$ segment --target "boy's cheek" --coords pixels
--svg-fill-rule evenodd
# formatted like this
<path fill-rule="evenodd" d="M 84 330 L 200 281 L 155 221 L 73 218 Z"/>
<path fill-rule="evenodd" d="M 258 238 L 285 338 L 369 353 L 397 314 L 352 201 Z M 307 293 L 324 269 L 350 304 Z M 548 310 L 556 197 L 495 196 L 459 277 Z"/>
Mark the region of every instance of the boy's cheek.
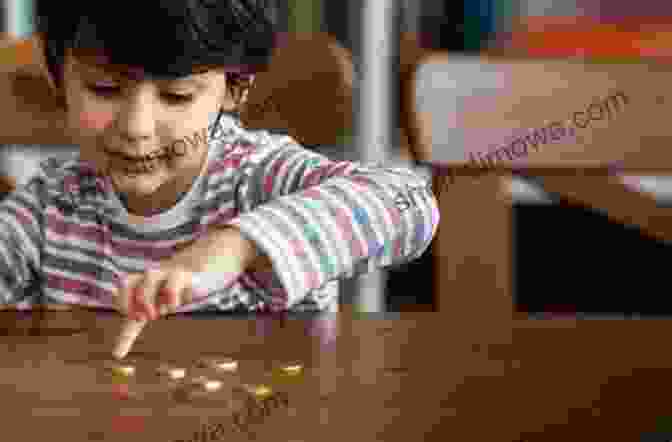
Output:
<path fill-rule="evenodd" d="M 79 120 L 79 127 L 85 130 L 99 131 L 103 130 L 109 126 L 113 119 L 113 114 L 110 112 L 99 111 L 97 112 L 81 112 Z"/>

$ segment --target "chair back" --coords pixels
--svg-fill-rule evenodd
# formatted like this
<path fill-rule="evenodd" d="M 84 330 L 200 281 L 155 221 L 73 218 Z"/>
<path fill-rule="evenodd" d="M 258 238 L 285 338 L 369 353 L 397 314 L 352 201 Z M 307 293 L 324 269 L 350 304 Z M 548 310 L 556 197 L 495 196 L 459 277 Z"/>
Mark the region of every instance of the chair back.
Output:
<path fill-rule="evenodd" d="M 596 209 L 609 211 L 615 220 L 634 224 L 657 235 L 672 238 L 672 232 L 654 202 L 626 190 L 611 174 L 628 170 L 635 175 L 665 171 L 672 163 L 672 152 L 667 148 L 672 140 L 672 127 L 667 120 L 672 108 L 672 99 L 667 98 L 667 84 L 672 76 L 672 64 L 639 59 L 586 62 L 564 59 L 533 59 L 529 57 L 467 56 L 435 52 L 422 55 L 401 89 L 406 107 L 402 112 L 414 156 L 420 160 L 451 168 L 436 183 L 443 218 L 435 240 L 437 295 L 461 292 L 497 293 L 487 304 L 511 305 L 511 200 L 509 171 L 525 166 L 531 174 L 543 176 L 549 190 Z M 470 301 L 451 295 L 443 299 L 444 306 L 473 308 L 475 314 L 484 304 L 482 299 Z M 602 166 L 602 171 L 586 172 L 604 175 L 578 178 L 573 170 Z M 474 171 L 473 167 L 490 167 L 494 165 L 506 170 L 485 176 Z"/>

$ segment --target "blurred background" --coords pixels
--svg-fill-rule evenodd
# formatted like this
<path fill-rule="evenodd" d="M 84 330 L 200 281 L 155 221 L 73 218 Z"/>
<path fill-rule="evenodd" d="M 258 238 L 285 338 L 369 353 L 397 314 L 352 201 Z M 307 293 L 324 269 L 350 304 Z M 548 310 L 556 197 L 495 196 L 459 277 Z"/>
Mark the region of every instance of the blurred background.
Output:
<path fill-rule="evenodd" d="M 367 0 L 277 0 L 287 17 L 279 26 L 288 33 L 328 33 L 350 52 L 359 81 L 355 81 L 354 132 L 345 130 L 339 142 L 307 146 L 335 159 L 356 160 L 373 158 L 420 168 L 417 160 L 424 160 L 414 139 L 407 139 L 403 92 L 404 75 L 417 69 L 418 53 L 442 53 L 477 57 L 486 53 L 543 59 L 553 57 L 561 59 L 605 53 L 611 56 L 640 56 L 633 39 L 648 26 L 657 26 L 654 40 L 666 36 L 667 5 L 651 0 L 639 0 L 635 14 L 624 3 L 595 0 Z M 506 232 L 508 252 L 492 262 L 476 246 L 469 256 L 450 256 L 450 244 L 435 242 L 423 256 L 412 263 L 381 272 L 383 309 L 389 311 L 434 311 L 454 305 L 444 300 L 451 297 L 474 297 L 471 291 L 486 290 L 511 294 L 516 311 L 524 312 L 585 312 L 597 314 L 649 314 L 672 313 L 672 305 L 655 290 L 639 296 L 619 295 L 624 287 L 631 293 L 653 278 L 663 279 L 665 272 L 652 270 L 671 255 L 667 241 L 649 236 L 628 224 L 615 221 L 596 210 L 570 203 L 545 189 L 543 177 L 514 176 L 507 190 L 511 205 Z M 379 21 L 389 20 L 385 40 L 390 57 L 381 62 L 387 67 L 386 100 L 378 112 L 362 107 L 364 88 L 374 79 L 362 80 L 374 56 L 365 50 L 367 41 L 380 34 L 368 33 Z M 34 4 L 29 0 L 2 0 L 2 32 L 6 38 L 19 38 L 32 34 Z M 371 113 L 384 113 L 386 150 L 369 155 L 356 140 Z M 655 196 L 658 205 L 669 197 L 669 177 L 661 176 L 647 179 L 647 193 Z M 493 280 L 492 285 L 437 285 L 437 277 L 445 270 L 451 283 L 476 279 Z M 354 280 L 342 284 L 343 303 L 352 303 L 361 289 Z M 442 231 L 457 228 L 449 225 L 454 207 L 442 203 Z M 509 276 L 499 279 L 486 273 L 493 267 L 502 267 Z M 7 159 L 4 163 L 5 172 L 17 167 L 16 160 Z M 380 15 L 365 15 L 365 7 L 378 8 Z M 647 50 L 670 51 L 661 44 Z M 568 268 L 572 271 L 560 274 L 559 268 Z M 438 107 L 453 105 L 443 101 Z M 491 227 L 479 220 L 483 229 Z M 610 269 L 598 273 L 596 267 Z M 466 204 L 481 204 L 467 199 Z M 29 170 L 21 160 L 23 171 Z M 618 279 L 609 276 L 618 272 Z"/>

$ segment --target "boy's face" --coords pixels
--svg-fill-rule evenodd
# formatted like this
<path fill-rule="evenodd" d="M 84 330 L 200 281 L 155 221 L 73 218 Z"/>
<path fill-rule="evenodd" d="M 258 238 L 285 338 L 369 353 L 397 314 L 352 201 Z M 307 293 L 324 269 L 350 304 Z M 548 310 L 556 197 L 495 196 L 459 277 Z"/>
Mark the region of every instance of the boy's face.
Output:
<path fill-rule="evenodd" d="M 68 125 L 79 145 L 82 159 L 93 163 L 99 172 L 110 177 L 117 191 L 126 195 L 130 207 L 155 208 L 175 203 L 177 194 L 187 190 L 200 171 L 207 154 L 207 141 L 193 135 L 202 134 L 221 107 L 231 107 L 226 101 L 226 78 L 223 71 L 212 70 L 176 80 L 162 80 L 145 77 L 142 72 L 107 64 L 105 57 L 73 57 L 69 52 L 64 60 L 63 85 L 67 105 Z"/>

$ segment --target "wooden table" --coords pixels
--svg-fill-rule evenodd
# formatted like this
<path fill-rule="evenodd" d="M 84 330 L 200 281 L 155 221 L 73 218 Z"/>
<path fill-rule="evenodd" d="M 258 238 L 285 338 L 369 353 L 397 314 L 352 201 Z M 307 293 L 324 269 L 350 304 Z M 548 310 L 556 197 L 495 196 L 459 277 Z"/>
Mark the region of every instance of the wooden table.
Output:
<path fill-rule="evenodd" d="M 428 313 L 406 313 L 358 319 L 351 315 L 268 321 L 265 334 L 259 333 L 260 319 L 204 316 L 171 317 L 149 325 L 130 356 L 189 364 L 206 354 L 229 354 L 241 361 L 241 373 L 246 361 L 269 363 L 300 359 L 306 363 L 305 379 L 287 390 L 290 408 L 280 410 L 250 428 L 254 435 L 229 433 L 217 440 L 350 441 L 457 441 L 640 440 L 640 435 L 660 428 L 661 422 L 672 422 L 671 383 L 672 356 L 664 346 L 672 324 L 663 320 L 639 321 L 607 320 L 596 321 L 515 319 L 488 323 L 475 316 Z M 171 400 L 125 401 L 114 398 L 97 379 L 94 360 L 108 356 L 110 339 L 119 325 L 117 314 L 91 311 L 49 312 L 38 321 L 28 313 L 0 312 L 0 395 L 3 401 L 3 434 L 7 440 L 40 440 L 58 436 L 59 440 L 148 441 L 188 440 L 203 422 L 225 422 L 227 411 L 212 405 L 181 405 Z M 309 329 L 330 318 L 339 326 L 335 349 L 325 348 Z"/>

